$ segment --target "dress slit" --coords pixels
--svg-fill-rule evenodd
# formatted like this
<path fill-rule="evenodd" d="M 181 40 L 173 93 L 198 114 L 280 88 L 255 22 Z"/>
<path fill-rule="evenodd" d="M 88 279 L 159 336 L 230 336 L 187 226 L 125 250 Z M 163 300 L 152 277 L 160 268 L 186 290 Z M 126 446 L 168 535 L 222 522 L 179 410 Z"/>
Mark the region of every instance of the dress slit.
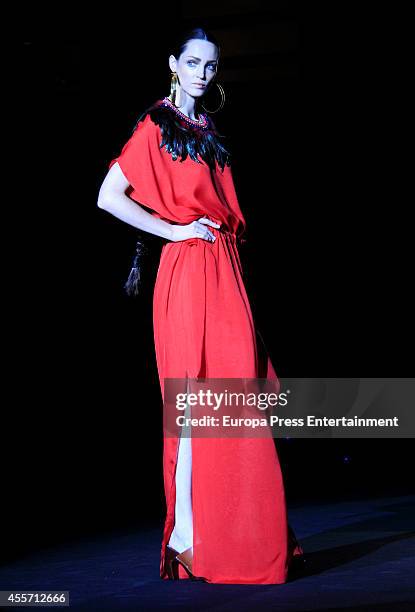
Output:
<path fill-rule="evenodd" d="M 173 528 L 169 538 L 168 544 L 179 553 L 193 546 L 193 528 L 192 479 L 192 436 L 184 434 L 191 432 L 191 426 L 187 427 L 183 425 L 179 434 L 176 457 L 176 464 L 174 472 L 174 483 L 173 490 L 175 491 L 173 505 L 174 509 L 173 524 Z M 189 405 L 186 402 L 186 407 L 184 413 L 185 418 L 191 416 Z M 183 579 L 188 577 L 187 573 L 183 573 L 183 568 L 179 568 L 179 574 Z M 187 386 L 186 392 L 189 391 L 188 379 L 186 382 Z"/>

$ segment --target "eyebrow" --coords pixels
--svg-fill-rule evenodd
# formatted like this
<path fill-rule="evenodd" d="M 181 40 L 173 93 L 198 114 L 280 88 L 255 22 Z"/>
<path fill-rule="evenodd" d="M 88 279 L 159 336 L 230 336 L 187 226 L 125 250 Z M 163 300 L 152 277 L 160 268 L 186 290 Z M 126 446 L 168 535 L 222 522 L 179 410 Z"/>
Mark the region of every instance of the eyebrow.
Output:
<path fill-rule="evenodd" d="M 199 58 L 195 56 L 188 56 L 186 57 L 191 57 L 197 60 L 201 61 L 201 58 Z M 206 63 L 217 63 L 217 60 L 210 60 Z"/>

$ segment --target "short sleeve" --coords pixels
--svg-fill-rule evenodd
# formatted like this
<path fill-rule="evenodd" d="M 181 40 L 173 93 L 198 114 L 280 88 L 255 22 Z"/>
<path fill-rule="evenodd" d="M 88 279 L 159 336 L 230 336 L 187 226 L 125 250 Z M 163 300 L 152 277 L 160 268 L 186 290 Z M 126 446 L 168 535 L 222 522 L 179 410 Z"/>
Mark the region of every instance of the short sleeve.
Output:
<path fill-rule="evenodd" d="M 122 149 L 120 155 L 112 160 L 109 165 L 110 169 L 116 161 L 133 189 L 128 195 L 137 202 L 153 210 L 160 216 L 169 219 L 168 211 L 163 200 L 161 186 L 163 170 L 163 164 L 160 147 L 161 139 L 160 129 L 152 120 L 149 114 L 139 123 L 132 135 Z"/>

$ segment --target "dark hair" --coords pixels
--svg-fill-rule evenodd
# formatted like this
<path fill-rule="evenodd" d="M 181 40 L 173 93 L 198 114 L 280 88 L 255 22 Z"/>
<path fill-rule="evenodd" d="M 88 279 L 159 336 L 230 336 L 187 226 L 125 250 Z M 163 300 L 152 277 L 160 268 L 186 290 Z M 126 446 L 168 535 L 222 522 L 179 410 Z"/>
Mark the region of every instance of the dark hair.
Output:
<path fill-rule="evenodd" d="M 153 255 L 156 250 L 157 254 L 166 241 L 157 236 L 151 234 L 142 230 L 137 230 L 138 236 L 136 244 L 136 252 L 130 274 L 124 287 L 128 295 L 138 295 L 140 288 L 145 280 L 141 278 L 144 267 L 143 261 L 149 259 Z M 178 37 L 175 44 L 169 48 L 170 53 L 178 60 L 182 53 L 186 50 L 187 44 L 191 39 L 204 40 L 212 43 L 218 48 L 218 60 L 220 55 L 220 46 L 216 38 L 209 32 L 202 28 L 198 28 L 188 29 L 181 32 Z M 147 109 L 140 117 L 134 129 L 136 129 L 138 122 L 143 120 L 149 109 Z M 229 157 L 226 149 L 223 149 L 227 159 Z M 156 263 L 156 259 L 154 259 L 154 264 Z"/>
<path fill-rule="evenodd" d="M 181 55 L 185 50 L 188 42 L 194 39 L 200 40 L 204 40 L 213 43 L 217 47 L 218 51 L 218 58 L 220 55 L 220 46 L 216 38 L 209 32 L 202 28 L 196 28 L 184 31 L 179 37 L 175 45 L 171 49 L 171 54 L 178 60 Z"/>

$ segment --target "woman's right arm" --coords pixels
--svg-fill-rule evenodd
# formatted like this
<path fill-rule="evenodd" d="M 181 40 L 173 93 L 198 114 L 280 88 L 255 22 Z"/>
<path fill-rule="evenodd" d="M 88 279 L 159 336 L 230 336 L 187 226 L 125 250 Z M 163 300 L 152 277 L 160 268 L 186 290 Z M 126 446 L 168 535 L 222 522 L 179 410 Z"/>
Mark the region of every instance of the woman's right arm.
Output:
<path fill-rule="evenodd" d="M 146 211 L 138 204 L 126 195 L 126 191 L 130 184 L 116 161 L 108 172 L 101 186 L 98 197 L 98 207 L 107 211 L 119 219 L 131 225 L 136 228 L 175 242 L 195 237 L 214 242 L 216 238 L 207 226 L 219 228 L 220 225 L 204 217 L 185 225 L 179 225 L 171 224 L 154 216 Z"/>
<path fill-rule="evenodd" d="M 117 161 L 112 166 L 108 172 L 100 188 L 97 204 L 99 208 L 105 210 L 119 219 L 131 225 L 136 228 L 169 240 L 173 239 L 173 225 L 150 214 L 130 198 L 125 193 L 130 184 L 124 175 Z"/>

